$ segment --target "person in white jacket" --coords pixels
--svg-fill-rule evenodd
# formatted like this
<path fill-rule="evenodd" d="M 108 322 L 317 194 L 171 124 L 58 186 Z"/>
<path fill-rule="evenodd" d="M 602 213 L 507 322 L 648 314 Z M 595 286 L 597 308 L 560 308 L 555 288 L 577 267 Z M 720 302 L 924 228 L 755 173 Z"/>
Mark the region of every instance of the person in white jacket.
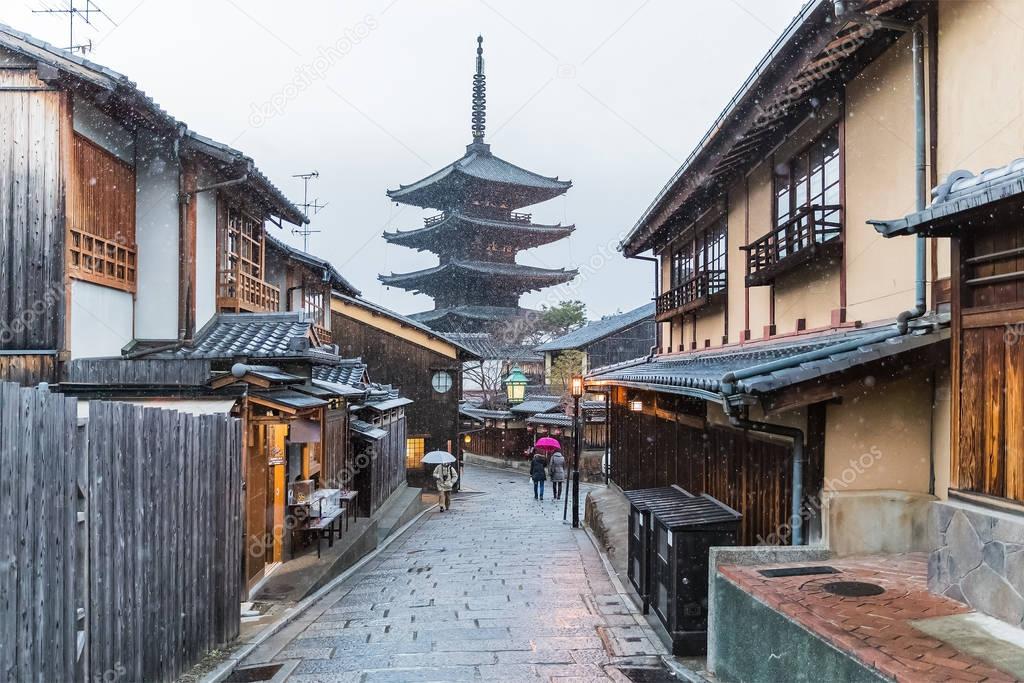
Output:
<path fill-rule="evenodd" d="M 459 480 L 459 475 L 456 467 L 450 464 L 440 464 L 435 467 L 433 474 L 439 494 L 439 499 L 440 511 L 444 511 L 450 507 L 451 497 L 451 492 L 455 483 Z"/>

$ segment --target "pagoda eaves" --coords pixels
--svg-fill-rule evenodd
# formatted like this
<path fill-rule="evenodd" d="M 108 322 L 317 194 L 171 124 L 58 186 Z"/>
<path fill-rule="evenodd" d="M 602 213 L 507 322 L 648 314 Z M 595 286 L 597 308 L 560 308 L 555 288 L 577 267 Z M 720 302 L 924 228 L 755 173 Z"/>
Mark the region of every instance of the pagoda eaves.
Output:
<path fill-rule="evenodd" d="M 392 244 L 439 253 L 454 241 L 467 240 L 498 241 L 514 245 L 516 250 L 532 248 L 560 240 L 575 231 L 575 225 L 552 225 L 536 224 L 513 215 L 508 219 L 494 219 L 464 214 L 457 210 L 426 219 L 424 227 L 410 230 L 384 233 L 384 239 Z"/>

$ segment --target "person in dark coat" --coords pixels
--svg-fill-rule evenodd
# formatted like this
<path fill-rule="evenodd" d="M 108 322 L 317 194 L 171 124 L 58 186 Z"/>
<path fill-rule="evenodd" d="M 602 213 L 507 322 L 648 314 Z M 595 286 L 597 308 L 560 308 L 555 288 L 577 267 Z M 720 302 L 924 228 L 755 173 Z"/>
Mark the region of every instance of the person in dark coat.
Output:
<path fill-rule="evenodd" d="M 565 481 L 567 477 L 565 458 L 559 450 L 552 454 L 548 465 L 552 484 L 553 498 L 556 500 L 560 499 Z"/>
<path fill-rule="evenodd" d="M 534 486 L 534 493 L 535 499 L 543 500 L 544 496 L 544 485 L 546 478 L 546 463 L 543 455 L 539 453 L 535 453 L 532 459 L 530 471 Z"/>

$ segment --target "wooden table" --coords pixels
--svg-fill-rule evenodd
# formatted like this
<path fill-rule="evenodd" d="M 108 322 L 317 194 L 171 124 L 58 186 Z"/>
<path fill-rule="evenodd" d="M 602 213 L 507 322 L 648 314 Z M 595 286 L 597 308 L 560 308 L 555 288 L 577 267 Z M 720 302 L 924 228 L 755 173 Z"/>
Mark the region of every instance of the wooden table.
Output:
<path fill-rule="evenodd" d="M 321 558 L 321 541 L 326 538 L 331 548 L 336 534 L 338 539 L 343 538 L 342 521 L 348 506 L 344 497 L 338 497 L 338 505 L 331 500 L 338 495 L 338 489 L 321 489 L 314 492 L 310 500 L 288 505 L 288 513 L 293 521 L 291 532 L 291 555 L 294 559 L 296 548 L 296 536 L 308 538 L 311 534 L 317 541 L 317 556 Z"/>
<path fill-rule="evenodd" d="M 358 491 L 352 490 L 340 495 L 339 498 L 346 512 L 345 528 L 347 532 L 350 521 L 354 515 L 357 520 L 358 516 L 356 512 L 356 500 L 358 496 Z"/>

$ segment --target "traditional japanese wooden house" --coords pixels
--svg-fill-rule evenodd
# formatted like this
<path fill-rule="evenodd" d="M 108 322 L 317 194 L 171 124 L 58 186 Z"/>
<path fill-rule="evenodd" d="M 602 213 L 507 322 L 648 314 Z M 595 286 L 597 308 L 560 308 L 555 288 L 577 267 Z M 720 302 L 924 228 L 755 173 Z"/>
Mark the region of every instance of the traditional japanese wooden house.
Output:
<path fill-rule="evenodd" d="M 655 304 L 651 302 L 626 313 L 607 316 L 599 320 L 590 322 L 582 327 L 543 344 L 533 350 L 544 354 L 545 384 L 550 384 L 552 368 L 557 358 L 566 351 L 577 351 L 583 354 L 579 372 L 584 373 L 596 368 L 619 363 L 648 355 L 656 342 Z"/>
<path fill-rule="evenodd" d="M 463 365 L 477 358 L 472 349 L 435 331 L 421 323 L 362 298 L 335 289 L 331 301 L 332 331 L 342 356 L 360 356 L 374 380 L 398 388 L 403 397 L 413 400 L 405 409 L 407 435 L 403 449 L 410 485 L 423 485 L 421 459 L 427 452 L 443 449 L 456 455 L 460 432 L 459 417 L 459 402 L 463 385 Z"/>
<path fill-rule="evenodd" d="M 485 78 L 482 39 L 478 38 L 476 70 L 473 80 L 473 112 L 472 141 L 461 158 L 425 178 L 386 193 L 393 202 L 441 211 L 425 220 L 422 228 L 383 234 L 387 242 L 437 254 L 440 262 L 436 267 L 414 272 L 379 276 L 382 283 L 433 297 L 435 308 L 411 317 L 439 331 L 490 331 L 496 326 L 513 324 L 529 313 L 518 305 L 521 294 L 570 281 L 578 274 L 575 270 L 538 268 L 516 264 L 517 252 L 556 241 L 572 233 L 574 226 L 537 224 L 519 209 L 560 196 L 571 187 L 571 182 L 542 176 L 514 165 L 492 154 L 485 141 Z"/>
<path fill-rule="evenodd" d="M 339 273 L 329 261 L 295 248 L 268 234 L 266 239 L 267 253 L 267 279 L 283 294 L 280 299 L 281 311 L 302 311 L 314 321 L 314 327 L 322 344 L 330 344 L 332 340 L 331 327 L 331 304 L 332 292 L 336 291 L 345 296 L 358 297 L 360 292 Z"/>
<path fill-rule="evenodd" d="M 658 259 L 657 346 L 652 356 L 593 371 L 588 388 L 609 393 L 611 479 L 625 490 L 679 484 L 691 492 L 709 494 L 742 513 L 742 543 L 814 543 L 840 553 L 925 550 L 923 528 L 947 448 L 948 395 L 948 252 L 929 241 L 918 254 L 913 243 L 881 240 L 864 222 L 882 211 L 913 206 L 936 161 L 936 85 L 941 14 L 930 2 L 808 2 L 620 245 L 628 258 L 650 251 Z"/>
<path fill-rule="evenodd" d="M 4 295 L 0 300 L 0 377 L 30 383 L 63 379 L 62 364 L 72 359 L 118 355 L 136 340 L 156 345 L 182 343 L 219 310 L 248 311 L 278 310 L 279 291 L 265 280 L 264 262 L 265 221 L 303 223 L 306 219 L 242 152 L 195 134 L 161 108 L 125 76 L 5 26 L 0 26 L 0 127 L 8 133 L 0 142 L 0 186 L 7 193 L 0 209 L 0 270 Z"/>

